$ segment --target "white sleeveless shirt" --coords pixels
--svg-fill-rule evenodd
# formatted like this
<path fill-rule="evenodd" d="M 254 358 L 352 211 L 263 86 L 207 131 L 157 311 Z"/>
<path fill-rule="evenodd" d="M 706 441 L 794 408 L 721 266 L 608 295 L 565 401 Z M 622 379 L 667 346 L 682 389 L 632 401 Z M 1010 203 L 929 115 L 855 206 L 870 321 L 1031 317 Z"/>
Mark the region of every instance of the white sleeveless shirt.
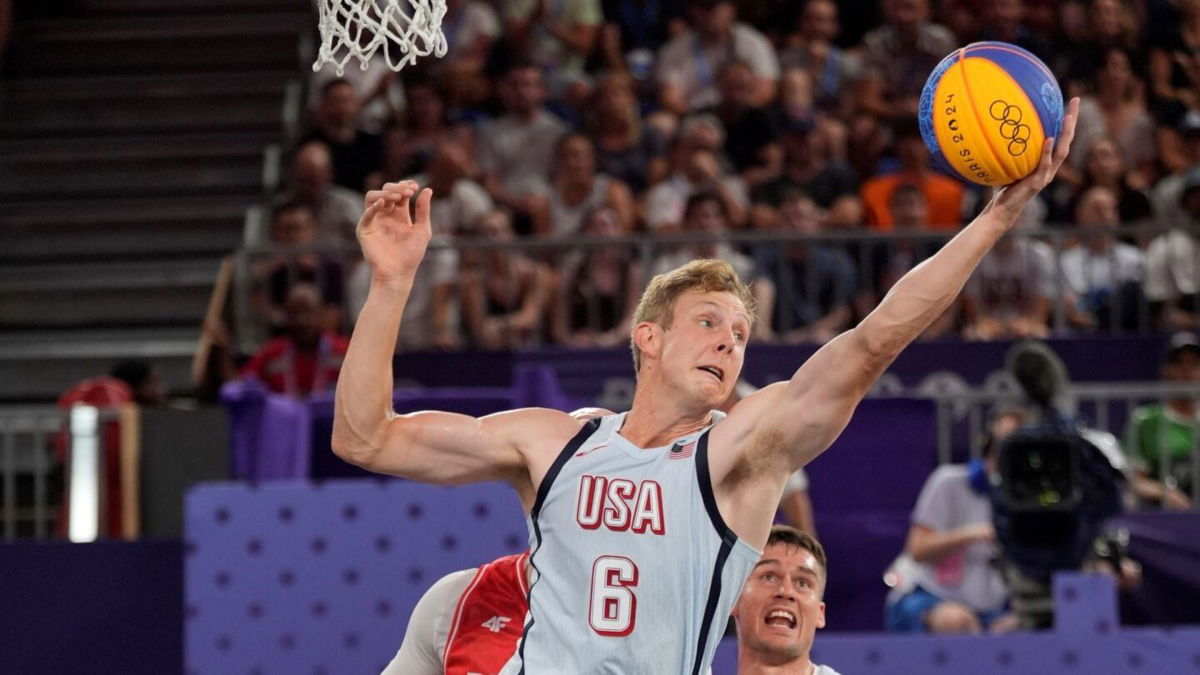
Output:
<path fill-rule="evenodd" d="M 591 420 L 561 452 L 540 485 L 529 519 L 532 577 L 524 635 L 516 653 L 502 671 L 502 675 L 587 674 L 697 675 L 706 672 L 744 582 L 762 554 L 735 535 L 718 512 L 709 471 L 709 426 L 663 447 L 641 449 L 618 434 L 626 414 Z M 714 422 L 724 414 L 713 412 Z"/>

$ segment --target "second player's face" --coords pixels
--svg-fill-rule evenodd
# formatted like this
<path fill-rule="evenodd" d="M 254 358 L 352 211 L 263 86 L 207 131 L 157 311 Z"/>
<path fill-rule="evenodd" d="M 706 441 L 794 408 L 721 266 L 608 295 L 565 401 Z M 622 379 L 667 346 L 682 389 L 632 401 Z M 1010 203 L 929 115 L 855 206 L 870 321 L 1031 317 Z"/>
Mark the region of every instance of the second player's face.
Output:
<path fill-rule="evenodd" d="M 672 325 L 664 334 L 662 363 L 682 388 L 714 408 L 728 397 L 740 374 L 744 358 L 745 347 L 750 333 L 750 320 L 745 306 L 736 295 L 726 292 L 687 291 L 676 300 Z"/>
<path fill-rule="evenodd" d="M 820 565 L 813 554 L 806 549 L 785 544 L 772 544 L 766 548 L 760 561 L 751 574 L 734 609 L 741 648 L 771 660 L 787 662 L 805 655 L 810 651 L 816 629 L 824 627 L 825 619 Z"/>

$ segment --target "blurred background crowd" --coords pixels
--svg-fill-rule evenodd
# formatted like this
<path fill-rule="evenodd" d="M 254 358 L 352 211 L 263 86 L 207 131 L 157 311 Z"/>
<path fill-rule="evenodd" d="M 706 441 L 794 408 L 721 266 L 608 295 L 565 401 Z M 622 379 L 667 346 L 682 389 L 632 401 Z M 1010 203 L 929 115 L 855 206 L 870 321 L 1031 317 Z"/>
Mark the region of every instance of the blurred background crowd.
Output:
<path fill-rule="evenodd" d="M 363 301 L 369 274 L 356 256 L 354 232 L 365 192 L 391 180 L 412 179 L 433 188 L 435 237 L 402 326 L 401 350 L 508 349 L 546 345 L 609 346 L 626 342 L 633 304 L 650 276 L 699 255 L 726 258 L 755 286 L 760 315 L 755 340 L 790 344 L 826 341 L 869 311 L 901 274 L 920 262 L 980 210 L 991 193 L 933 171 L 916 122 L 917 99 L 930 70 L 953 49 L 976 40 L 1002 40 L 1028 48 L 1054 69 L 1066 97 L 1083 97 L 1071 160 L 1010 237 L 985 260 L 962 297 L 926 335 L 978 339 L 1195 328 L 1200 280 L 1191 228 L 1200 218 L 1200 60 L 1200 2 L 885 0 L 881 3 L 634 0 L 448 0 L 444 27 L 450 52 L 393 74 L 380 54 L 363 68 L 352 61 L 341 77 L 328 65 L 308 82 L 308 128 L 288 150 L 286 187 L 270 205 L 248 266 L 258 341 L 283 331 L 291 305 L 313 305 L 323 331 L 346 333 Z M 316 286 L 292 298 L 296 282 Z"/>

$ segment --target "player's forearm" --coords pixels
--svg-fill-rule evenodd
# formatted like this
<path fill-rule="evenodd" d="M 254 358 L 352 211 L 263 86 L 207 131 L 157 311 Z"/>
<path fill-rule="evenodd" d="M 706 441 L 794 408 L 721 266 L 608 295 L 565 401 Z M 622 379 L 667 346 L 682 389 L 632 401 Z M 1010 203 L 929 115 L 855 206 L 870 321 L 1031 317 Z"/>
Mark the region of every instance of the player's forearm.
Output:
<path fill-rule="evenodd" d="M 336 389 L 333 434 L 333 450 L 347 461 L 363 464 L 380 449 L 387 422 L 393 415 L 392 399 L 393 379 L 391 366 L 401 319 L 412 285 L 412 279 L 390 282 L 372 281 L 366 301 L 355 325 L 348 351 L 342 365 Z"/>
<path fill-rule="evenodd" d="M 937 253 L 904 275 L 889 291 L 876 309 L 864 319 L 857 329 L 863 340 L 874 352 L 894 357 L 938 319 L 958 295 L 983 257 L 1011 226 L 992 210 L 986 210 Z"/>

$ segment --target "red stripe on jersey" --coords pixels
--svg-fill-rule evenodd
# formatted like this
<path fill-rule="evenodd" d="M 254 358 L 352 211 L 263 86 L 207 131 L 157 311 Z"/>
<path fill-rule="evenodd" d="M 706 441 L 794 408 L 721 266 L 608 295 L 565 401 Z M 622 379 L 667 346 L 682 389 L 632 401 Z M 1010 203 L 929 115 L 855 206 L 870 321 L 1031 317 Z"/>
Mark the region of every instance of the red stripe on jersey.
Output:
<path fill-rule="evenodd" d="M 514 654 L 524 629 L 524 620 L 528 610 L 525 564 L 529 552 L 516 555 L 506 556 L 481 567 L 472 582 L 461 596 L 447 639 L 444 658 L 444 672 L 448 675 L 465 675 L 469 673 L 496 675 Z"/>

